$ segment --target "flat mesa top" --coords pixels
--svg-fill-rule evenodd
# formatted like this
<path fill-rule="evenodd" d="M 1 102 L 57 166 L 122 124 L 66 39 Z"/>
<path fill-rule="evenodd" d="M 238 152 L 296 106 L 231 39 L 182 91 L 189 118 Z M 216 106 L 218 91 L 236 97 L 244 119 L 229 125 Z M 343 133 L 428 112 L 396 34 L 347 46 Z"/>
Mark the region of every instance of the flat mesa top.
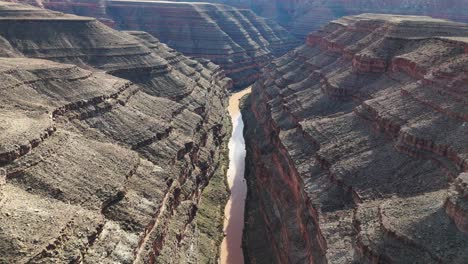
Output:
<path fill-rule="evenodd" d="M 369 13 L 365 13 L 354 17 L 358 18 L 376 20 L 382 20 L 392 22 L 397 22 L 395 23 L 402 22 L 410 21 L 417 22 L 437 22 L 444 23 L 448 22 L 453 23 L 457 23 L 448 20 L 435 18 L 427 16 L 416 16 L 406 15 L 384 14 Z"/>
<path fill-rule="evenodd" d="M 384 23 L 405 24 L 412 24 L 425 25 L 423 24 L 432 25 L 441 25 L 455 27 L 468 27 L 468 25 L 464 23 L 451 21 L 450 20 L 435 18 L 427 16 L 414 16 L 402 15 L 388 14 L 368 13 L 364 13 L 359 15 L 343 17 L 333 21 L 334 22 L 340 24 L 347 25 L 354 22 L 359 21 L 372 21 Z"/>
<path fill-rule="evenodd" d="M 18 58 L 2 57 L 0 60 L 0 71 L 11 69 L 32 70 L 30 69 L 58 68 L 56 69 L 72 68 L 77 66 L 70 64 L 64 64 L 55 62 L 48 60 L 39 59 L 23 58 Z"/>
<path fill-rule="evenodd" d="M 468 24 L 442 19 L 433 18 L 428 16 L 409 16 L 386 14 L 380 14 L 367 13 L 359 15 L 343 17 L 333 21 L 329 24 L 339 25 L 345 27 L 353 27 L 371 30 L 379 28 L 385 28 L 384 32 L 387 36 L 402 39 L 420 39 L 435 38 L 466 43 L 468 42 Z"/>
<path fill-rule="evenodd" d="M 65 14 L 60 12 L 52 11 L 34 7 L 32 6 L 8 2 L 0 2 L 0 20 L 56 20 L 79 21 L 90 21 L 95 20 L 94 18 L 78 16 L 69 14 Z"/>

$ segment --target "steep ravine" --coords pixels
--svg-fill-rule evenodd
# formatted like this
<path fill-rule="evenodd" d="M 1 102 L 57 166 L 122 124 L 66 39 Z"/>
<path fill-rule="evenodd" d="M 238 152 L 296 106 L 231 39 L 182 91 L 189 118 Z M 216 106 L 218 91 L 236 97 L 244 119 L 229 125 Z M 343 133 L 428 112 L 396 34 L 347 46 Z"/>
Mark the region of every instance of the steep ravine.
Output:
<path fill-rule="evenodd" d="M 274 61 L 264 69 L 262 76 L 253 86 L 242 112 L 245 124 L 244 134 L 247 148 L 246 173 L 248 184 L 244 246 L 246 262 L 259 263 L 465 263 L 468 256 L 468 191 L 467 187 L 468 155 L 468 110 L 467 105 L 468 25 L 424 17 L 365 14 L 333 21 L 319 31 L 310 35 L 303 46 Z"/>

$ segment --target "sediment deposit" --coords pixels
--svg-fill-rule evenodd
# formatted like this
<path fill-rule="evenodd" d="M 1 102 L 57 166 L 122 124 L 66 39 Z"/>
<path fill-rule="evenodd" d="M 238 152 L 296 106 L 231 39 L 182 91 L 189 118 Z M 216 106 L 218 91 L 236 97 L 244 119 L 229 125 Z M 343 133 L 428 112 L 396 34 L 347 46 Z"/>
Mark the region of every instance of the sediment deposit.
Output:
<path fill-rule="evenodd" d="M 468 25 L 425 17 L 364 14 L 333 21 L 319 31 L 309 35 L 305 45 L 276 60 L 266 67 L 260 80 L 255 83 L 243 113 L 246 126 L 245 137 L 248 148 L 246 175 L 249 187 L 244 244 L 247 260 L 254 263 L 465 263 L 468 256 L 468 202 L 467 189 L 468 153 L 468 52 Z"/>
<path fill-rule="evenodd" d="M 216 261 L 222 237 L 223 211 L 227 196 L 224 177 L 227 165 L 225 137 L 229 126 L 225 112 L 227 90 L 232 84 L 219 67 L 210 62 L 193 60 L 183 56 L 145 32 L 118 32 L 93 19 L 64 14 L 12 3 L 0 2 L 0 88 L 0 263 L 204 263 Z"/>

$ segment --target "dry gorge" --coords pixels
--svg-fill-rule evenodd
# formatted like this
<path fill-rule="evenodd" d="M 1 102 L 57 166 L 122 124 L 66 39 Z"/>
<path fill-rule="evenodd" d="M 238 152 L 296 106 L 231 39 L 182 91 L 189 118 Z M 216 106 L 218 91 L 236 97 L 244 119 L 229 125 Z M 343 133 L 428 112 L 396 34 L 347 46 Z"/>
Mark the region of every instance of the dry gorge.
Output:
<path fill-rule="evenodd" d="M 218 263 L 227 220 L 242 221 L 242 215 L 225 215 L 225 207 L 230 197 L 229 184 L 243 184 L 244 168 L 247 187 L 242 248 L 233 259 L 244 259 L 244 263 L 409 263 L 430 263 L 465 264 L 468 256 L 468 24 L 423 16 L 363 14 L 336 19 L 308 35 L 302 45 L 293 35 L 304 38 L 286 23 L 289 32 L 272 19 L 262 18 L 250 10 L 214 3 L 196 3 L 161 1 L 12 0 L 0 4 L 0 263 Z M 235 151 L 247 156 L 235 170 L 228 173 L 230 137 L 246 145 Z M 230 92 L 251 85 L 251 94 L 240 98 L 241 112 L 228 113 Z M 310 29 L 316 29 L 320 23 L 311 21 Z M 227 173 L 241 177 L 227 180 Z M 239 0 L 237 6 L 252 7 Z M 261 14 L 258 4 L 254 11 Z"/>

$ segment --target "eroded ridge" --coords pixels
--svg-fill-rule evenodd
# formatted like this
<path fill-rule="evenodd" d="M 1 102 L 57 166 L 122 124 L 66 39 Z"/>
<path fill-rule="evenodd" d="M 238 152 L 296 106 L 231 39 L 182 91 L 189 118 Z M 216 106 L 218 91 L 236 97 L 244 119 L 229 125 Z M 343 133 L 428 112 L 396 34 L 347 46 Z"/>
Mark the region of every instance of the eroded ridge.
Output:
<path fill-rule="evenodd" d="M 223 179 L 225 171 L 224 144 L 227 128 L 225 113 L 227 94 L 232 84 L 219 66 L 207 61 L 188 59 L 144 32 L 120 32 L 109 28 L 94 19 L 77 17 L 21 5 L 0 2 L 0 52 L 5 58 L 0 59 L 0 233 L 0 263 L 190 263 L 216 261 L 222 234 L 223 217 L 222 212 L 227 196 Z"/>
<path fill-rule="evenodd" d="M 397 16 L 365 14 L 334 21 L 308 37 L 306 44 L 271 63 L 265 70 L 260 81 L 256 82 L 244 113 L 247 129 L 245 133 L 248 149 L 250 197 L 247 202 L 248 222 L 245 242 L 249 261 L 295 263 L 463 263 L 468 256 L 466 174 L 468 166 L 467 50 L 468 25 L 425 17 Z M 272 242 L 271 246 L 258 246 L 261 239 Z"/>
<path fill-rule="evenodd" d="M 273 20 L 260 17 L 248 9 L 238 9 L 227 5 L 207 3 L 179 3 L 171 1 L 132 1 L 118 0 L 100 1 L 78 0 L 67 1 L 61 0 L 38 1 L 44 7 L 63 12 L 93 17 L 115 28 L 123 30 L 140 30 L 145 31 L 158 38 L 164 43 L 188 56 L 209 59 L 223 68 L 225 72 L 234 82 L 234 88 L 244 88 L 252 83 L 259 77 L 260 69 L 273 59 L 300 45 L 299 41 Z M 27 1 L 35 5 L 39 5 L 34 1 Z"/>

